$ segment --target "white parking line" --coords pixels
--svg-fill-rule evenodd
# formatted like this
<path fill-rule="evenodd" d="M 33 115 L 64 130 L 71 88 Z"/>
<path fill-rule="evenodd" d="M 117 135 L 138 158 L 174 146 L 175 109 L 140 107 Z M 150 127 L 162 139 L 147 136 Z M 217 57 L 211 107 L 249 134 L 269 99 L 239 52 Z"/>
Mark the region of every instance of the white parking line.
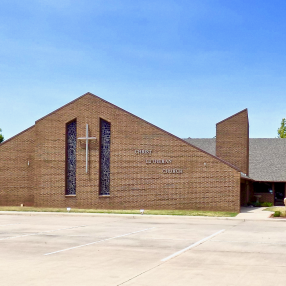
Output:
<path fill-rule="evenodd" d="M 242 241 L 226 240 L 212 240 L 212 242 L 226 243 L 234 243 L 246 245 L 249 244 L 259 244 L 276 245 L 286 245 L 286 242 L 267 242 L 251 241 Z"/>
<path fill-rule="evenodd" d="M 97 241 L 86 244 L 73 247 L 57 251 L 49 253 L 43 254 L 45 255 L 49 255 L 58 253 L 66 251 L 83 247 L 99 243 L 107 241 L 114 239 L 123 237 L 138 233 L 146 231 L 152 229 L 156 228 L 154 227 L 150 228 L 149 228 L 133 232 L 128 233 L 126 234 L 120 235 L 113 237 L 105 239 L 104 239 Z"/>
<path fill-rule="evenodd" d="M 81 225 L 83 226 L 78 226 L 66 228 L 59 229 L 47 231 L 40 232 L 36 233 L 21 235 L 9 237 L 3 238 L 0 239 L 0 241 L 5 240 L 16 238 L 30 236 L 40 235 L 43 234 L 57 231 L 64 230 L 72 229 L 77 228 L 88 226 L 89 225 Z"/>
<path fill-rule="evenodd" d="M 212 235 L 205 238 L 189 246 L 188 247 L 181 250 L 161 260 L 163 262 L 164 262 L 174 257 L 179 255 L 184 252 L 192 248 L 201 244 L 209 239 L 210 239 L 215 236 L 223 232 L 224 230 L 225 229 L 221 230 L 213 234 Z"/>

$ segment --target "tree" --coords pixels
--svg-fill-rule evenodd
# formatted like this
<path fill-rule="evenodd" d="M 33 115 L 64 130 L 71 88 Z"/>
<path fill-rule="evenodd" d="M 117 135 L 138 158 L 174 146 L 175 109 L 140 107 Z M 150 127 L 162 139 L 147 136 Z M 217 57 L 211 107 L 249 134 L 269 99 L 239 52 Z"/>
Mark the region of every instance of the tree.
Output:
<path fill-rule="evenodd" d="M 286 138 L 286 121 L 284 117 L 281 122 L 281 125 L 279 129 L 277 130 L 278 134 L 278 138 Z"/>
<path fill-rule="evenodd" d="M 1 135 L 2 129 L 0 127 L 0 143 L 4 141 L 4 138 L 2 134 Z"/>

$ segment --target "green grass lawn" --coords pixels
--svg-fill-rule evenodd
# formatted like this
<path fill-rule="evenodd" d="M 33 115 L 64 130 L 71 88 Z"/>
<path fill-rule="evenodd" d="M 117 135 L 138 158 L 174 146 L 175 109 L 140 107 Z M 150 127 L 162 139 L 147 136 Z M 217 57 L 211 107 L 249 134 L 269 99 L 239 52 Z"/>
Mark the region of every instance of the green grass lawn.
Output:
<path fill-rule="evenodd" d="M 281 217 L 285 217 L 286 216 L 285 211 L 285 207 L 281 206 L 282 207 L 272 206 L 274 207 L 270 207 L 263 210 L 266 211 L 273 211 L 271 212 L 280 211 L 281 213 Z"/>
<path fill-rule="evenodd" d="M 238 213 L 231 212 L 211 211 L 189 210 L 144 210 L 144 214 L 155 215 L 165 215 L 188 216 L 199 216 L 220 217 L 235 217 Z M 54 208 L 20 207 L 14 207 L 0 207 L 0 211 L 19 211 L 24 212 L 22 211 L 33 212 L 63 212 L 67 213 L 67 208 Z M 78 209 L 72 208 L 70 212 L 73 213 L 98 213 L 121 214 L 140 214 L 140 210 L 111 210 L 89 209 Z"/>

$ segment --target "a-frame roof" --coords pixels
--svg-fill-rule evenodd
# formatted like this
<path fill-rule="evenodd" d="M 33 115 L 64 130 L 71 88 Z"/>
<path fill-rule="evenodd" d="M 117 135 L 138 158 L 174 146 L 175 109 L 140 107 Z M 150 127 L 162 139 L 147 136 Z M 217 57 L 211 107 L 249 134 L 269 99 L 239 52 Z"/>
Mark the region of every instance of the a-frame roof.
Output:
<path fill-rule="evenodd" d="M 36 125 L 39 121 L 43 120 L 48 117 L 70 105 L 77 101 L 78 101 L 85 97 L 90 96 L 94 97 L 94 99 L 102 101 L 122 111 L 123 112 L 127 113 L 132 116 L 143 121 L 147 124 L 152 126 L 158 129 L 166 134 L 175 138 L 185 144 L 187 144 L 200 151 L 210 156 L 236 170 L 236 171 L 240 171 L 237 167 L 219 158 L 214 155 L 209 153 L 202 149 L 190 143 L 185 141 L 185 140 L 178 137 L 164 130 L 145 120 L 121 108 L 97 96 L 89 92 L 88 92 L 61 107 L 41 118 L 36 121 Z M 13 137 L 8 140 L 3 142 L 0 146 L 6 142 L 11 140 L 15 137 L 19 135 L 20 133 Z M 24 130 L 27 131 L 28 129 Z M 31 128 L 35 126 L 30 127 Z"/>

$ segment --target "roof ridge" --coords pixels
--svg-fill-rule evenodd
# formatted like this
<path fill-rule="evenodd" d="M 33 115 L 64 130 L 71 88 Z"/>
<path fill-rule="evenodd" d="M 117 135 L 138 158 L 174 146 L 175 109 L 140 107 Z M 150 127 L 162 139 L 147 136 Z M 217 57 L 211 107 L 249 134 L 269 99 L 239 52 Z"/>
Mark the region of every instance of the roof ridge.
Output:
<path fill-rule="evenodd" d="M 89 92 L 86 93 L 75 99 L 71 101 L 57 109 L 51 112 L 37 120 L 34 122 L 36 123 L 51 115 L 60 110 L 73 103 L 77 101 L 87 95 L 91 95 L 95 96 L 95 95 Z"/>
<path fill-rule="evenodd" d="M 218 160 L 232 168 L 238 171 L 240 171 L 237 167 L 222 159 L 211 154 L 188 142 L 183 139 L 178 137 L 171 133 L 143 119 L 138 116 L 137 116 L 110 102 L 90 92 L 88 92 L 77 98 L 57 109 L 53 111 L 41 118 L 34 122 L 36 123 L 53 114 L 71 104 L 75 102 L 88 95 L 90 95 L 114 107 L 130 115 L 143 121 L 149 125 L 150 125 L 175 138 L 179 140 L 185 144 L 189 145 L 198 150 Z M 29 129 L 27 129 L 13 137 L 9 139 L 9 140 L 15 137 L 28 130 Z M 32 126 L 33 127 L 36 125 Z"/>

